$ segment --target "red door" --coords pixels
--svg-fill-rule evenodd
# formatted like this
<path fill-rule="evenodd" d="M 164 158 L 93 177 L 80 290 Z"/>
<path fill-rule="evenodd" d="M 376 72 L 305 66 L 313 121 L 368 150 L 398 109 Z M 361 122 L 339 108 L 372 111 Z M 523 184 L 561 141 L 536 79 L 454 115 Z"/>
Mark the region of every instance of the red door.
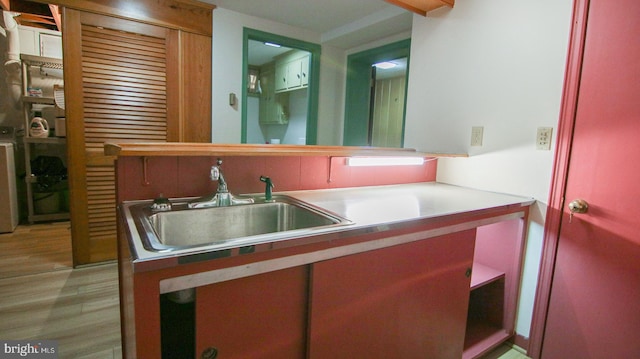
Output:
<path fill-rule="evenodd" d="M 542 349 L 542 358 L 640 358 L 640 227 L 640 0 L 577 0 L 578 8 L 588 2 L 588 12 L 579 88 L 575 110 L 575 122 L 559 236 Z M 584 199 L 588 204 L 587 213 L 570 215 L 568 205 L 575 199 Z"/>

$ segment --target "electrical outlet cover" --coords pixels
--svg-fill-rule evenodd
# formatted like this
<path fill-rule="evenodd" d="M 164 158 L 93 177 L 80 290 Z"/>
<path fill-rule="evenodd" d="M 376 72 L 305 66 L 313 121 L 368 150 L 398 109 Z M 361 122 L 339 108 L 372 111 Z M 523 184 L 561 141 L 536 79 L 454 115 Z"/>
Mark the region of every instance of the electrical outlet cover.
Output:
<path fill-rule="evenodd" d="M 471 142 L 471 146 L 482 146 L 483 142 L 483 127 L 481 126 L 474 126 L 473 128 L 472 126 Z"/>
<path fill-rule="evenodd" d="M 550 150 L 551 148 L 552 133 L 553 127 L 540 127 L 537 129 L 536 142 L 536 150 Z"/>

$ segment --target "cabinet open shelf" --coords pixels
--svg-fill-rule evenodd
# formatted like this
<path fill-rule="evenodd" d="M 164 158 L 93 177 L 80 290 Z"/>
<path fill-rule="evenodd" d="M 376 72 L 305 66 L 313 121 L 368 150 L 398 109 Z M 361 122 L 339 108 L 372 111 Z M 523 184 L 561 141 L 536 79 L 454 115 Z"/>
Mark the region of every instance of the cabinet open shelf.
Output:
<path fill-rule="evenodd" d="M 43 138 L 33 137 L 24 137 L 24 142 L 26 143 L 30 143 L 51 144 L 66 144 L 66 138 L 54 137 L 47 137 Z"/>
<path fill-rule="evenodd" d="M 55 105 L 55 99 L 52 97 L 48 97 L 28 96 L 22 96 L 22 99 L 23 103 L 37 104 L 54 105 Z"/>
<path fill-rule="evenodd" d="M 469 359 L 478 358 L 490 351 L 509 338 L 510 335 L 502 328 L 494 328 L 478 323 L 474 323 L 475 325 L 468 323 L 466 331 L 474 334 L 470 338 L 468 334 L 465 338 L 465 349 L 463 353 L 462 359 Z"/>
<path fill-rule="evenodd" d="M 474 262 L 471 280 L 469 305 L 463 359 L 477 358 L 507 339 L 510 335 L 504 327 L 504 303 L 505 281 L 505 272 Z"/>
<path fill-rule="evenodd" d="M 473 290 L 497 280 L 504 278 L 505 274 L 504 272 L 495 269 L 484 265 L 474 261 L 473 267 L 471 281 L 470 289 Z"/>
<path fill-rule="evenodd" d="M 42 67 L 54 69 L 63 69 L 62 59 L 58 58 L 45 57 L 41 56 L 24 54 L 20 54 L 22 62 L 28 62 L 30 66 Z"/>
<path fill-rule="evenodd" d="M 47 222 L 51 221 L 68 220 L 70 217 L 70 213 L 66 212 L 57 212 L 59 213 L 45 214 L 36 214 L 30 215 L 29 219 L 34 222 Z"/>

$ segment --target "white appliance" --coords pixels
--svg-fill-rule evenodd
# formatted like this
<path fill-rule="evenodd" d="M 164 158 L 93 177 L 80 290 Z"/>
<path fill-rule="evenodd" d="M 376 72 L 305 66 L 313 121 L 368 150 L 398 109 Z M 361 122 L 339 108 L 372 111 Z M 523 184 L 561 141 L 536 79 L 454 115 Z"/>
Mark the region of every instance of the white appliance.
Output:
<path fill-rule="evenodd" d="M 13 142 L 3 142 L 0 138 L 0 233 L 13 232 L 18 224 L 19 220 L 15 168 L 15 155 Z"/>

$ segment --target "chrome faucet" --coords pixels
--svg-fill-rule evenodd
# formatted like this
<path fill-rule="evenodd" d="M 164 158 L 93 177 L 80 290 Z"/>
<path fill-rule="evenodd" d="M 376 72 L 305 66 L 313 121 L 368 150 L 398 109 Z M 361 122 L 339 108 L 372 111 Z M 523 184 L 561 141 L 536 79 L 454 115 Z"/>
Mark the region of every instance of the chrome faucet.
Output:
<path fill-rule="evenodd" d="M 217 207 L 230 206 L 240 204 L 254 203 L 253 198 L 239 198 L 232 195 L 228 190 L 227 183 L 221 170 L 222 160 L 217 158 L 217 165 L 212 166 L 210 172 L 210 180 L 218 182 L 218 187 L 216 193 L 196 199 L 188 203 L 188 208 L 196 208 Z"/>

